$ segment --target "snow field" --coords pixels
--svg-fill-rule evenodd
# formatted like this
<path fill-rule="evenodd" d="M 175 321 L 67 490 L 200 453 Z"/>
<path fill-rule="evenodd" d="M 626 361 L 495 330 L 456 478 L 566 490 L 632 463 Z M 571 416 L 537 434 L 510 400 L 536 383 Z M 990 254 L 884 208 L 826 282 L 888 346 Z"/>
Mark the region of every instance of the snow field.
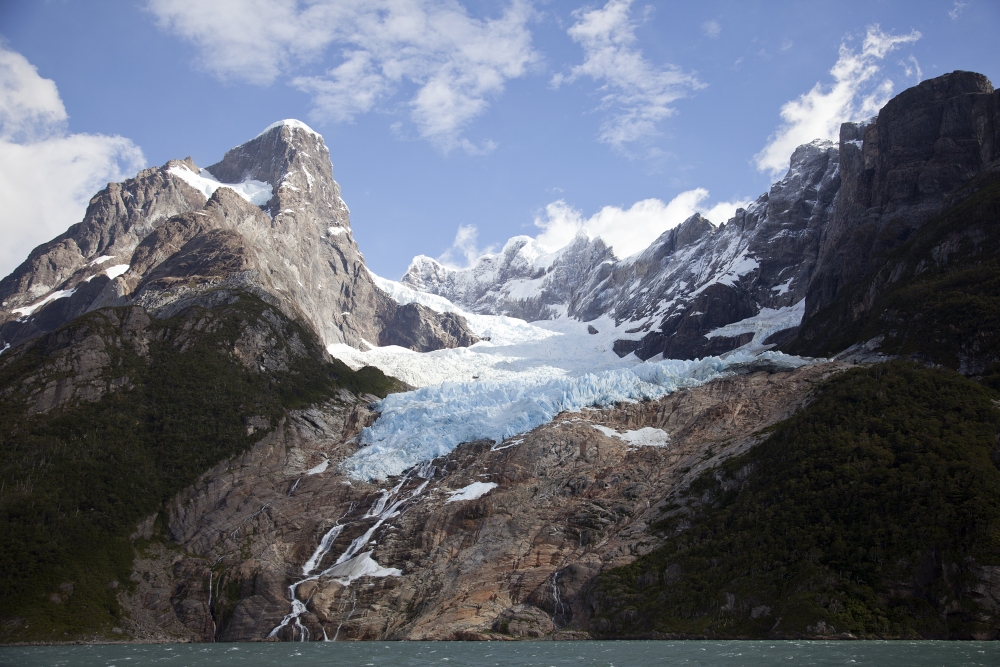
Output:
<path fill-rule="evenodd" d="M 635 430 L 620 432 L 605 426 L 599 425 L 593 425 L 595 429 L 607 436 L 620 439 L 630 444 L 633 448 L 649 446 L 658 447 L 664 447 L 669 445 L 670 438 L 668 434 L 663 430 L 651 427 L 645 427 Z"/>

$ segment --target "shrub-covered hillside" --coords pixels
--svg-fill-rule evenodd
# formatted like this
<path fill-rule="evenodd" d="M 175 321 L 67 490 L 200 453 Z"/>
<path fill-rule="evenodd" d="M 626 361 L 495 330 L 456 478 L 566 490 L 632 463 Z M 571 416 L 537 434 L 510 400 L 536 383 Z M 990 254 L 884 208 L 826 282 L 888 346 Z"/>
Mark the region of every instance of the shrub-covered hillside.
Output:
<path fill-rule="evenodd" d="M 997 638 L 1000 614 L 977 589 L 989 566 L 1000 566 L 1000 415 L 993 391 L 948 370 L 936 370 L 903 361 L 849 371 L 826 382 L 806 409 L 776 426 L 765 442 L 696 481 L 689 490 L 687 506 L 672 512 L 659 527 L 669 535 L 664 546 L 628 566 L 603 573 L 588 596 L 595 615 L 590 626 L 606 636 L 801 637 L 849 633 L 856 637 Z"/>

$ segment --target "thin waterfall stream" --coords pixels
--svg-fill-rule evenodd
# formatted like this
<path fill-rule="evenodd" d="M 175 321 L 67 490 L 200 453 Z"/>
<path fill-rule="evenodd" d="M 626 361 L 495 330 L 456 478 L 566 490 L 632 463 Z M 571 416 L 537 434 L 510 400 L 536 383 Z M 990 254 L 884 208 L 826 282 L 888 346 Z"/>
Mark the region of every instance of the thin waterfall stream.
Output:
<path fill-rule="evenodd" d="M 360 553 L 370 541 L 374 534 L 386 521 L 399 516 L 404 505 L 414 500 L 424 492 L 437 469 L 428 461 L 406 472 L 398 483 L 390 489 L 384 489 L 362 518 L 354 522 L 340 523 L 357 507 L 355 502 L 348 509 L 323 536 L 314 552 L 302 567 L 303 578 L 290 584 L 288 588 L 291 605 L 290 613 L 269 633 L 268 637 L 277 637 L 283 628 L 292 627 L 292 641 L 310 641 L 311 632 L 301 621 L 300 616 L 306 612 L 309 600 L 301 601 L 297 594 L 298 587 L 305 582 L 318 580 L 324 577 L 332 578 L 347 587 L 356 579 L 367 576 L 399 576 L 399 569 L 381 567 L 371 556 L 373 550 Z M 313 574 L 346 528 L 356 523 L 376 518 L 375 523 L 352 541 L 331 566 L 317 574 Z M 415 488 L 401 496 L 402 488 L 414 477 L 422 480 Z M 323 628 L 324 640 L 335 641 L 346 619 L 338 627 L 333 640 L 328 639 Z M 352 590 L 353 607 L 347 618 L 352 614 L 357 603 Z"/>

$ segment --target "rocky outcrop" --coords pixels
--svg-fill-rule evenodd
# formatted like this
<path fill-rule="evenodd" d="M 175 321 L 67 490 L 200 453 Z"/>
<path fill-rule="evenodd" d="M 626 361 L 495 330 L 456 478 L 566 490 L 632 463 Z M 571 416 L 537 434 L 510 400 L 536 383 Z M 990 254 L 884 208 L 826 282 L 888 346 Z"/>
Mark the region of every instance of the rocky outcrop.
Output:
<path fill-rule="evenodd" d="M 172 502 L 167 526 L 174 555 L 166 561 L 154 551 L 136 566 L 137 593 L 121 593 L 146 625 L 133 631 L 150 633 L 182 625 L 203 640 L 225 640 L 276 639 L 475 639 L 587 637 L 588 612 L 581 595 L 588 582 L 605 569 L 628 563 L 659 544 L 649 528 L 676 493 L 703 471 L 756 443 L 756 433 L 796 410 L 816 380 L 842 367 L 828 364 L 785 373 L 748 372 L 656 401 L 560 416 L 554 422 L 497 447 L 489 442 L 470 443 L 382 486 L 344 477 L 337 464 L 357 449 L 352 439 L 366 419 L 364 403 L 330 404 L 290 414 L 282 426 L 241 457 L 214 468 Z M 645 427 L 661 429 L 670 434 L 668 446 L 635 448 L 613 434 Z M 487 486 L 485 495 L 455 502 L 453 493 L 478 482 Z M 294 595 L 304 606 L 299 616 L 281 625 L 292 609 L 289 586 L 299 582 Z"/>
<path fill-rule="evenodd" d="M 0 282 L 0 345 L 15 346 L 98 308 L 139 304 L 156 316 L 206 298 L 216 289 L 240 287 L 282 308 L 286 315 L 309 322 L 326 344 L 346 343 L 357 347 L 387 339 L 414 345 L 422 351 L 469 344 L 477 340 L 459 315 L 441 316 L 427 309 L 397 313 L 400 305 L 375 285 L 351 233 L 348 209 L 333 178 L 329 152 L 320 136 L 296 120 L 274 124 L 256 138 L 228 152 L 223 160 L 202 171 L 190 160 L 169 162 L 120 184 L 111 184 L 92 200 L 84 220 L 53 241 L 37 248 L 15 272 Z"/>

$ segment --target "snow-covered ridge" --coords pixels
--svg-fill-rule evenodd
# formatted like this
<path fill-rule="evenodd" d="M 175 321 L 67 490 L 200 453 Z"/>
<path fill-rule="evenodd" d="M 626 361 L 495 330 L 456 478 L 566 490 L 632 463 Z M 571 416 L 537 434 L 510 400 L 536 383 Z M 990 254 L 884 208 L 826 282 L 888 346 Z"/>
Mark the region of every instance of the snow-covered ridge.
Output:
<path fill-rule="evenodd" d="M 203 194 L 206 198 L 210 198 L 219 187 L 229 187 L 244 199 L 255 206 L 262 206 L 270 200 L 273 194 L 272 184 L 251 179 L 235 184 L 220 182 L 205 169 L 201 169 L 200 173 L 196 173 L 183 164 L 175 165 L 166 170 L 171 174 L 179 178 Z"/>
<path fill-rule="evenodd" d="M 696 386 L 725 375 L 730 367 L 763 358 L 783 367 L 794 368 L 807 364 L 807 360 L 775 352 L 765 352 L 760 355 L 737 353 L 724 359 L 713 357 L 691 361 L 666 360 L 656 363 L 646 363 L 574 377 L 523 379 L 512 381 L 447 382 L 410 392 L 389 395 L 377 405 L 381 415 L 373 425 L 364 429 L 360 436 L 361 449 L 342 463 L 340 468 L 353 478 L 371 480 L 396 476 L 418 464 L 449 453 L 462 442 L 489 439 L 498 444 L 550 421 L 559 413 L 646 399 L 659 399 L 681 388 Z"/>

